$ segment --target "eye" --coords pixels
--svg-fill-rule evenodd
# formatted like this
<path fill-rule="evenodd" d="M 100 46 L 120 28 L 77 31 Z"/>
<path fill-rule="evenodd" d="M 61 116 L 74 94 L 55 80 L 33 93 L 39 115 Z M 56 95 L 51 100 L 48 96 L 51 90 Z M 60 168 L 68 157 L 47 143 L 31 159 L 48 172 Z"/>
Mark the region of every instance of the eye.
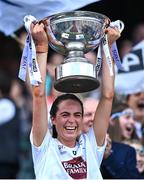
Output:
<path fill-rule="evenodd" d="M 128 120 L 132 118 L 132 116 L 128 114 L 126 115 L 125 115 L 122 117 L 126 120 Z"/>
<path fill-rule="evenodd" d="M 130 119 L 132 117 L 130 115 L 126 115 L 125 117 L 126 119 Z"/>
<path fill-rule="evenodd" d="M 81 118 L 82 116 L 82 114 L 80 113 L 76 113 L 75 116 L 77 118 Z"/>
<path fill-rule="evenodd" d="M 92 115 L 92 113 L 86 113 L 85 112 L 84 117 L 91 117 Z"/>
<path fill-rule="evenodd" d="M 66 114 L 61 115 L 64 117 L 65 117 L 69 116 Z"/>
<path fill-rule="evenodd" d="M 144 156 L 144 150 L 142 149 L 136 149 L 136 151 L 140 156 Z"/>
<path fill-rule="evenodd" d="M 68 117 L 69 115 L 69 113 L 63 113 L 60 115 L 64 118 Z"/>
<path fill-rule="evenodd" d="M 138 97 L 142 94 L 139 92 L 134 94 L 137 98 Z"/>

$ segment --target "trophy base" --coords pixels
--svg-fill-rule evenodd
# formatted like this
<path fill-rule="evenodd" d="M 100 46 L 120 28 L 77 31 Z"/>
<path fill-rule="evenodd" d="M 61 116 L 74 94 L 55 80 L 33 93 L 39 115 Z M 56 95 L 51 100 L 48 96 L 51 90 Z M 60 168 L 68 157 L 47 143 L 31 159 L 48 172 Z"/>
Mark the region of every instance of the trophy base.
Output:
<path fill-rule="evenodd" d="M 99 87 L 100 83 L 99 82 L 96 78 L 81 76 L 68 76 L 70 77 L 65 77 L 60 79 L 56 81 L 55 82 L 54 86 L 57 91 L 69 93 L 81 93 L 91 91 Z"/>
<path fill-rule="evenodd" d="M 97 79 L 96 70 L 94 65 L 88 62 L 84 61 L 75 61 L 73 62 L 67 62 L 58 66 L 56 69 L 56 80 L 54 84 L 55 89 L 61 92 L 74 93 L 78 93 L 87 92 L 95 89 L 99 87 L 99 82 Z"/>

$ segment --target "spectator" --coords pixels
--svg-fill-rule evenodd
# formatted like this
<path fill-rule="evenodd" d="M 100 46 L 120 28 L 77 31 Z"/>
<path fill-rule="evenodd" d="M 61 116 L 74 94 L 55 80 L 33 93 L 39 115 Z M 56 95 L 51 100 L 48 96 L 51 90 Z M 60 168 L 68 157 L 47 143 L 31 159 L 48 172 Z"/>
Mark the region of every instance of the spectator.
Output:
<path fill-rule="evenodd" d="M 121 143 L 115 142 L 111 140 L 108 134 L 107 135 L 107 144 L 104 155 L 104 158 L 101 165 L 101 172 L 104 179 L 123 179 L 127 178 L 132 179 L 140 178 L 140 175 L 137 169 L 136 168 L 136 155 L 135 150 L 127 145 Z M 83 101 L 84 107 L 84 111 L 83 128 L 83 132 L 87 133 L 89 129 L 89 128 L 93 126 L 94 116 L 95 112 L 99 102 L 100 101 L 93 98 L 85 98 Z"/>
<path fill-rule="evenodd" d="M 35 177 L 34 174 L 32 159 L 31 148 L 31 146 L 29 141 L 29 137 L 31 126 L 32 108 L 31 110 L 32 99 L 30 94 L 29 93 L 28 89 L 23 82 L 18 79 L 14 79 L 12 82 L 12 84 L 10 92 L 10 96 L 16 104 L 19 109 L 19 119 L 21 128 L 20 139 L 20 168 L 17 178 L 21 179 L 26 178 L 32 179 Z"/>
<path fill-rule="evenodd" d="M 144 148 L 142 144 L 139 140 L 135 139 L 133 139 L 133 140 L 125 142 L 126 143 L 133 147 L 136 151 L 136 155 L 137 167 L 138 170 L 141 175 L 141 178 L 144 179 Z"/>
<path fill-rule="evenodd" d="M 55 68 L 63 62 L 64 58 L 63 56 L 57 53 L 52 51 L 48 57 L 47 69 L 46 84 L 47 101 L 48 109 L 50 109 L 53 102 L 58 95 L 62 94 L 62 93 L 58 91 L 54 88 L 55 74 Z"/>
<path fill-rule="evenodd" d="M 110 121 L 110 125 L 108 131 L 109 134 L 111 139 L 114 141 L 119 142 L 121 142 L 128 139 L 138 138 L 135 131 L 134 120 L 134 113 L 132 109 L 130 109 L 128 105 L 124 103 L 120 102 L 116 102 L 118 103 L 113 103 L 112 113 Z"/>
<path fill-rule="evenodd" d="M 101 98 L 100 97 L 100 92 L 101 86 L 100 88 L 101 84 L 100 84 L 99 88 L 93 90 L 88 92 L 83 93 L 82 95 L 84 98 L 87 97 L 93 97 L 97 99 Z M 96 65 L 97 59 L 97 53 L 95 51 L 91 51 L 85 54 L 85 58 L 91 63 L 95 65 Z M 101 68 L 97 78 L 100 80 Z"/>
<path fill-rule="evenodd" d="M 141 177 L 136 167 L 136 154 L 135 149 L 131 147 L 128 145 L 121 143 L 112 141 L 108 134 L 107 139 L 107 144 L 106 149 L 104 154 L 104 158 L 101 165 L 101 172 L 104 179 L 140 179 Z"/>
<path fill-rule="evenodd" d="M 136 132 L 137 135 L 141 140 L 143 136 L 143 132 L 144 116 L 144 92 L 142 91 L 140 92 L 131 94 L 130 93 L 127 97 L 126 101 L 130 108 L 131 107 L 133 109 L 134 113 L 135 124 Z"/>
<path fill-rule="evenodd" d="M 91 97 L 87 97 L 89 98 L 84 98 L 83 102 L 84 110 L 83 126 L 83 132 L 86 132 L 84 133 L 88 132 L 89 128 L 93 126 L 93 122 L 95 113 L 98 105 L 99 101 L 98 99 L 95 99 Z"/>
<path fill-rule="evenodd" d="M 121 59 L 127 54 L 131 51 L 132 47 L 132 42 L 129 40 L 123 40 L 120 45 L 119 48 L 119 54 L 121 58 Z"/>
<path fill-rule="evenodd" d="M 144 41 L 144 22 L 139 22 L 134 28 L 132 32 L 132 41 L 134 45 L 135 45 L 142 41 L 143 39 Z"/>
<path fill-rule="evenodd" d="M 20 131 L 19 110 L 15 102 L 11 99 L 10 94 L 10 90 L 12 81 L 11 76 L 1 71 L 0 74 L 0 142 L 1 146 L 0 151 L 0 178 L 3 179 L 16 179 L 20 164 L 19 160 L 20 156 Z"/>

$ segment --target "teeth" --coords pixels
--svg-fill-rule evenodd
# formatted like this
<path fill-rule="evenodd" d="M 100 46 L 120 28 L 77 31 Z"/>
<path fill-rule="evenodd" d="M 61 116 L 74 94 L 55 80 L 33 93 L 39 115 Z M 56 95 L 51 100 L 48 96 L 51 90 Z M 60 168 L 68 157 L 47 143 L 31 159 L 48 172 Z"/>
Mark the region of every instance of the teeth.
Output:
<path fill-rule="evenodd" d="M 65 127 L 66 130 L 75 130 L 77 128 L 75 127 Z"/>

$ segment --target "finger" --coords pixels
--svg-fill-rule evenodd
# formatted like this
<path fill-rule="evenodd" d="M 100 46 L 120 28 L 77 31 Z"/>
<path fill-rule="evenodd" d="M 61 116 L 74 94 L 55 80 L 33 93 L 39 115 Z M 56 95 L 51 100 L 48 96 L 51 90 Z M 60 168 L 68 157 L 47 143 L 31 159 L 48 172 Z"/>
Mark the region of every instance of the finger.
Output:
<path fill-rule="evenodd" d="M 31 23 L 30 27 L 31 33 L 34 29 L 38 24 L 38 23 L 39 22 L 35 21 Z"/>
<path fill-rule="evenodd" d="M 41 20 L 38 24 L 42 27 L 44 27 L 44 24 Z"/>
<path fill-rule="evenodd" d="M 46 26 L 48 26 L 48 19 L 46 18 L 42 20 L 41 19 L 40 24 L 41 22 Z"/>
<path fill-rule="evenodd" d="M 120 37 L 121 33 L 118 27 L 114 27 L 114 29 L 116 32 L 114 33 L 117 33 Z"/>
<path fill-rule="evenodd" d="M 107 30 L 109 33 L 120 33 L 119 29 L 117 28 L 119 27 L 108 27 Z"/>

